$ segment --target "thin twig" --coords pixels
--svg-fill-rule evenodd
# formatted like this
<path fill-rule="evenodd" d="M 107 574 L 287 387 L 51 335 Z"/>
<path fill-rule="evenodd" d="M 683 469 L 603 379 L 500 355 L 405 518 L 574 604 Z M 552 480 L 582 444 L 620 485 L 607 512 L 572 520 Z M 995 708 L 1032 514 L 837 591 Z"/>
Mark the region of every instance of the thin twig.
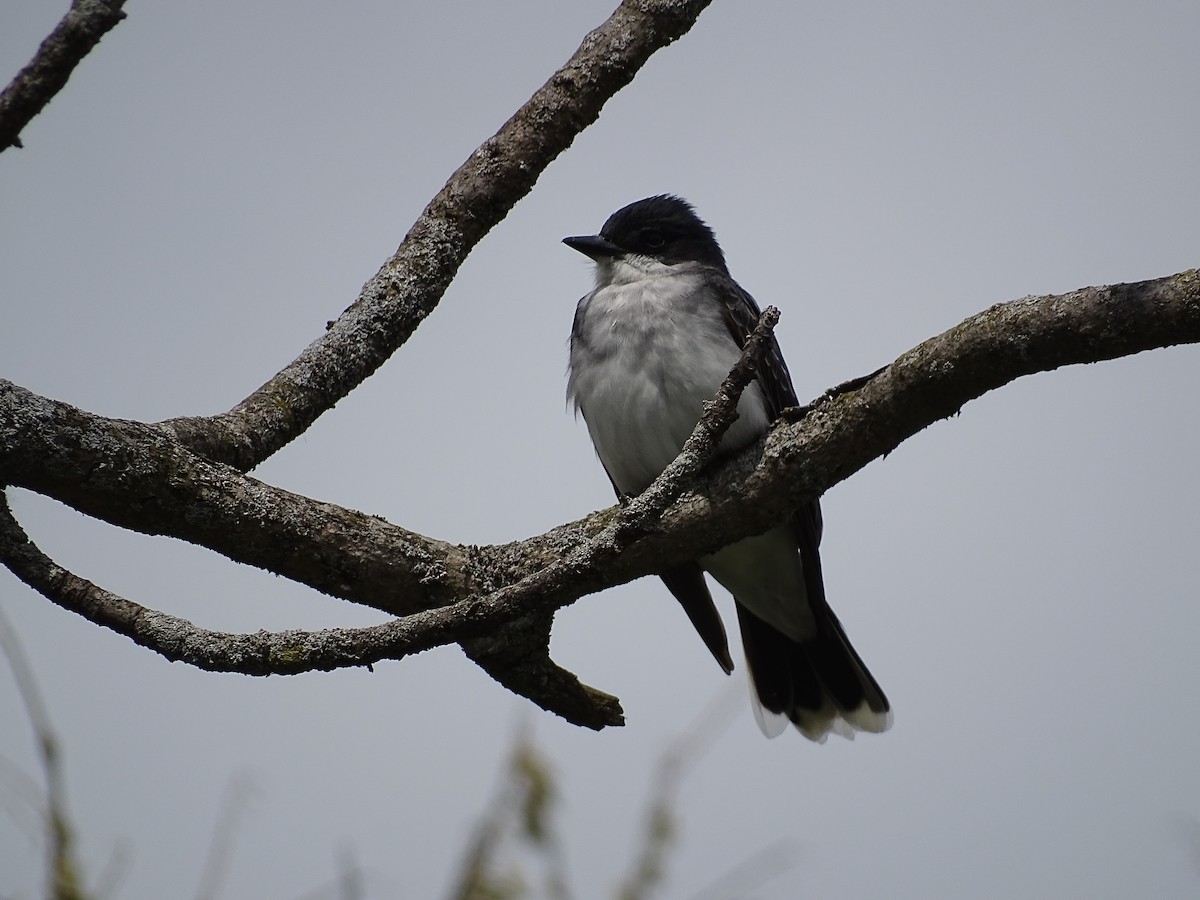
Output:
<path fill-rule="evenodd" d="M 623 513 L 613 524 L 615 541 L 627 541 L 635 536 L 648 521 L 655 518 L 688 487 L 690 482 L 715 456 L 722 437 L 737 418 L 737 409 L 742 393 L 754 378 L 780 318 L 780 310 L 770 305 L 762 312 L 754 330 L 745 342 L 741 355 L 712 400 L 706 404 L 704 413 L 678 455 L 648 488 L 624 506 Z M 602 539 L 598 534 L 593 543 Z"/>
<path fill-rule="evenodd" d="M 779 310 L 769 306 L 762 314 L 738 361 L 721 386 L 677 456 L 646 490 L 622 505 L 610 523 L 594 536 L 557 561 L 513 584 L 497 591 L 484 601 L 485 606 L 517 610 L 537 598 L 539 608 L 558 608 L 544 601 L 552 596 L 565 575 L 575 578 L 585 571 L 596 571 L 620 553 L 622 546 L 644 533 L 646 526 L 653 521 L 689 486 L 692 480 L 714 457 L 721 439 L 737 416 L 737 406 L 743 391 L 752 379 L 779 318 Z"/>

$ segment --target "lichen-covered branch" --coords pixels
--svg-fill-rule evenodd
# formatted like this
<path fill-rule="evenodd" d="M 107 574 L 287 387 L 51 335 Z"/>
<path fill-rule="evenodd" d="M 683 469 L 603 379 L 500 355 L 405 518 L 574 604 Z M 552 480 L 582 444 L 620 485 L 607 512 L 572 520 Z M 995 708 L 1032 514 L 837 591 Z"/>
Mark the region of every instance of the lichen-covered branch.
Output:
<path fill-rule="evenodd" d="M 5 498 L 0 493 L 0 559 L 19 579 L 63 608 L 128 637 L 171 660 L 181 661 L 207 671 L 232 672 L 253 675 L 289 674 L 368 665 L 386 658 L 397 658 L 454 641 L 438 623 L 439 617 L 421 622 L 414 632 L 411 619 L 397 620 L 377 626 L 316 631 L 297 630 L 235 634 L 206 630 L 184 619 L 140 605 L 104 589 L 58 565 L 28 537 L 13 516 Z M 480 633 L 468 623 L 464 633 Z"/>
<path fill-rule="evenodd" d="M 0 380 L 0 481 L 34 490 L 107 522 L 147 534 L 164 534 L 204 546 L 239 562 L 268 570 L 327 593 L 398 615 L 446 603 L 479 589 L 469 550 L 420 536 L 373 516 L 305 498 L 246 476 L 232 467 L 201 458 L 150 425 L 96 416 Z"/>
<path fill-rule="evenodd" d="M 1084 288 L 1064 294 L 1024 298 L 995 305 L 915 347 L 852 391 L 819 406 L 799 424 L 777 431 L 751 481 L 761 478 L 765 487 L 787 472 L 827 490 L 931 424 L 955 414 L 970 401 L 1026 375 L 1051 371 L 1066 365 L 1093 363 L 1179 345 L 1200 343 L 1200 270 L 1192 269 L 1173 276 L 1133 283 Z M 791 477 L 789 493 L 793 499 L 808 496 L 807 486 Z"/>
<path fill-rule="evenodd" d="M 126 16 L 122 10 L 125 0 L 73 0 L 69 11 L 40 46 L 35 56 L 0 94 L 0 152 L 10 147 L 21 147 L 20 133 L 66 84 L 76 67 L 101 39 Z"/>
<path fill-rule="evenodd" d="M 971 400 L 1024 375 L 1200 340 L 1200 271 L 1191 270 L 1172 277 L 1014 301 L 992 307 L 913 349 L 877 373 L 821 400 L 778 425 L 766 441 L 710 471 L 685 454 L 641 497 L 536 537 L 501 546 L 464 548 L 416 535 L 369 516 L 279 490 L 192 454 L 152 427 L 98 417 L 0 381 L 0 482 L 29 487 L 112 523 L 189 540 L 358 602 L 411 615 L 373 628 L 222 636 L 118 598 L 61 569 L 31 546 L 9 515 L 0 557 L 17 575 L 54 600 L 169 656 L 207 668 L 262 674 L 371 664 L 448 643 L 463 643 L 490 673 L 526 695 L 538 694 L 560 713 L 594 727 L 620 715 L 615 700 L 573 681 L 543 655 L 547 616 L 582 596 L 652 573 L 767 528 L 934 422 L 954 414 Z M 539 622 L 538 639 L 524 648 L 511 644 L 503 626 L 520 620 Z"/>
<path fill-rule="evenodd" d="M 604 510 L 532 538 L 498 546 L 462 547 L 414 534 L 378 518 L 292 494 L 193 455 L 148 426 L 95 416 L 0 380 L 0 482 L 30 488 L 105 521 L 149 533 L 175 536 L 356 602 L 402 615 L 459 601 L 474 603 L 471 614 L 513 619 L 531 611 L 520 603 L 507 609 L 505 592 L 532 575 L 538 579 L 538 608 L 549 609 L 706 552 L 783 520 L 796 505 L 820 494 L 930 424 L 955 413 L 970 400 L 1024 375 L 1200 340 L 1200 275 L 1194 270 L 1166 278 L 999 304 L 908 352 L 854 390 L 822 399 L 800 421 L 780 424 L 766 442 L 722 466 L 621 540 L 620 552 L 600 566 L 549 567 L 597 536 L 621 513 L 635 521 L 640 507 Z M 673 483 L 669 469 L 661 484 Z"/>
<path fill-rule="evenodd" d="M 462 604 L 375 626 L 314 631 L 294 630 L 240 634 L 218 632 L 202 628 L 186 620 L 141 605 L 106 590 L 55 563 L 29 538 L 12 515 L 4 494 L 0 492 L 0 559 L 19 579 L 61 607 L 123 635 L 173 661 L 179 661 L 209 671 L 255 675 L 292 674 L 371 665 L 385 659 L 397 659 L 458 640 L 474 648 L 473 658 L 502 684 L 573 723 L 595 729 L 624 723 L 618 699 L 581 683 L 573 674 L 553 664 L 547 653 L 551 614 L 537 617 L 541 622 L 511 623 L 495 617 L 472 619 L 469 605 Z M 494 653 L 485 636 L 494 633 L 504 625 L 513 626 Z"/>
<path fill-rule="evenodd" d="M 711 0 L 625 0 L 606 22 L 589 34 L 571 58 L 490 138 L 474 151 L 424 210 L 395 253 L 366 285 L 352 305 L 292 363 L 227 413 L 211 417 L 179 418 L 162 423 L 163 429 L 202 455 L 248 471 L 306 430 L 321 415 L 363 381 L 397 350 L 436 306 L 470 251 L 532 188 L 540 174 L 598 116 L 605 103 L 629 82 L 652 54 L 684 35 Z"/>
<path fill-rule="evenodd" d="M 585 545 L 483 601 L 499 611 L 483 617 L 451 607 L 427 618 L 367 628 L 241 635 L 216 633 L 121 598 L 58 566 L 27 538 L 0 494 L 0 558 L 19 578 L 55 602 L 164 655 L 205 669 L 256 674 L 286 674 L 374 663 L 458 639 L 471 658 L 503 685 L 577 724 L 595 728 L 624 722 L 619 702 L 614 697 L 587 686 L 549 659 L 549 641 L 554 605 L 517 619 L 526 596 L 537 596 L 542 585 L 571 576 L 580 560 L 596 568 L 680 493 L 689 478 L 711 459 L 724 433 L 734 420 L 740 395 L 751 380 L 778 318 L 778 309 L 767 308 L 737 362 L 677 459 L 644 494 L 632 501 Z M 203 460 L 150 431 L 140 437 L 151 442 L 151 451 L 140 462 L 101 465 L 128 489 L 131 469 L 145 471 L 157 462 L 156 477 L 173 482 L 187 493 L 190 510 L 184 520 L 213 524 L 206 534 L 228 542 L 224 552 L 272 545 L 257 533 L 239 538 L 238 524 L 248 511 L 252 522 L 292 523 L 308 517 L 302 510 L 264 510 L 264 504 L 248 505 L 262 491 L 274 490 L 234 470 Z M 90 457 L 80 461 L 77 448 L 104 440 L 95 434 L 72 432 L 69 438 L 39 451 L 52 457 L 47 468 L 73 483 L 96 464 Z M 50 400 L 39 404 L 76 427 L 87 415 Z M 35 434 L 56 429 L 31 427 L 13 417 L 0 435 Z M 40 399 L 13 385 L 0 384 L 0 405 L 5 395 L 22 398 L 34 409 Z M 404 543 L 422 542 L 421 554 L 428 557 L 436 544 L 405 532 Z M 311 543 L 315 552 L 336 532 L 326 525 Z M 89 417 L 117 429 L 145 429 L 141 425 Z M 466 615 L 475 627 L 446 632 L 445 622 L 463 622 Z M 294 495 L 278 491 L 277 504 L 287 507 Z M 373 558 L 393 563 L 397 558 L 386 553 Z M 325 506 L 318 512 L 328 518 L 333 508 Z M 350 541 L 344 550 L 354 552 L 358 542 Z M 303 549 L 295 559 L 305 561 L 308 555 Z M 351 522 L 366 517 L 351 513 Z M 140 438 L 126 434 L 131 444 Z M 355 567 L 344 563 L 336 571 Z"/>

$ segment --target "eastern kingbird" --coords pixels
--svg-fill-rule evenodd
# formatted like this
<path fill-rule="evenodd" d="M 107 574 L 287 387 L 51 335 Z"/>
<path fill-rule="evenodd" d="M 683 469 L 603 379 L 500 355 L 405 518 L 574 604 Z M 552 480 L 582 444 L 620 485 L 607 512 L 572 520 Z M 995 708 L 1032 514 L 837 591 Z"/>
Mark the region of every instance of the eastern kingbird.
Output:
<path fill-rule="evenodd" d="M 595 261 L 595 288 L 578 302 L 571 334 L 568 397 L 584 418 L 595 449 L 619 497 L 642 492 L 676 456 L 738 357 L 760 314 L 756 301 L 732 279 L 714 234 L 684 199 L 664 194 L 633 203 L 612 214 L 598 235 L 566 237 L 564 243 Z M 882 733 L 892 722 L 888 701 L 850 643 L 825 598 L 818 548 L 822 531 L 821 509 L 815 500 L 797 510 L 788 522 L 660 574 L 725 672 L 733 671 L 725 631 L 703 575 L 706 570 L 733 595 L 755 698 L 755 715 L 765 735 L 779 735 L 789 719 L 806 737 L 822 742 L 830 731 L 852 737 L 855 729 Z M 738 417 L 721 440 L 720 453 L 733 454 L 760 438 L 784 409 L 798 403 L 779 345 L 773 338 L 755 377 L 740 399 Z"/>

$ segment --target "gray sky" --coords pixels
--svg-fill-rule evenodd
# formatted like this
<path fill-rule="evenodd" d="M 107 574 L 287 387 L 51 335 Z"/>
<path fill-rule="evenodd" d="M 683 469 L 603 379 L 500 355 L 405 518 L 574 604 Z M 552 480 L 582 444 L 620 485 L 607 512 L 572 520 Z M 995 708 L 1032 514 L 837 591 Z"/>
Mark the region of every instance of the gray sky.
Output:
<path fill-rule="evenodd" d="M 87 871 L 97 874 L 118 844 L 131 854 L 116 897 L 173 898 L 193 892 L 226 784 L 243 771 L 254 783 L 224 897 L 298 897 L 326 883 L 344 846 L 367 868 L 370 897 L 441 895 L 520 720 L 528 720 L 562 778 L 567 857 L 580 898 L 606 898 L 630 857 L 656 754 L 724 690 L 738 694 L 739 713 L 685 783 L 668 895 L 684 898 L 780 837 L 799 846 L 798 866 L 754 897 L 1195 897 L 1200 880 L 1193 831 L 1200 809 L 1196 565 L 1200 527 L 1196 406 L 1200 351 L 1187 347 L 1030 378 L 971 404 L 826 495 L 827 592 L 854 642 L 894 704 L 890 733 L 813 746 L 792 732 L 769 742 L 756 730 L 742 683 L 729 685 L 666 591 L 652 578 L 584 600 L 558 617 L 552 651 L 562 664 L 624 700 L 629 725 L 597 734 L 571 727 L 497 687 L 453 647 L 366 671 L 264 679 L 206 674 L 171 663 L 57 609 L 0 572 L 0 600 L 31 654 L 61 736 Z M 1182 2 L 721 3 L 707 10 L 692 33 L 654 59 L 468 261 L 436 313 L 379 373 L 256 473 L 273 484 L 376 514 L 439 538 L 477 543 L 519 539 L 612 502 L 585 432 L 564 408 L 565 342 L 575 301 L 591 284 L 587 261 L 557 241 L 596 229 L 617 206 L 663 190 L 688 196 L 722 239 L 735 278 L 784 314 L 778 333 L 802 399 L 873 368 L 990 304 L 1026 295 L 1171 274 L 1200 263 L 1198 4 Z M 451 171 L 565 60 L 613 2 L 419 3 L 137 3 L 0 164 L 0 375 L 98 413 L 151 420 L 227 409 L 297 354 L 358 293 Z M 190 547 L 121 532 L 23 492 L 13 492 L 17 516 L 62 564 L 132 599 L 226 631 L 363 624 L 380 617 Z M 67 4 L 8 0 L 0 14 L 0 63 L 5 81 L 26 62 Z M 26 834 L 0 814 L 0 895 L 34 897 L 42 873 Z M 11 680 L 0 676 L 0 755 L 31 773 L 37 769 Z M 0 774 L 1 810 L 17 805 L 10 776 Z"/>

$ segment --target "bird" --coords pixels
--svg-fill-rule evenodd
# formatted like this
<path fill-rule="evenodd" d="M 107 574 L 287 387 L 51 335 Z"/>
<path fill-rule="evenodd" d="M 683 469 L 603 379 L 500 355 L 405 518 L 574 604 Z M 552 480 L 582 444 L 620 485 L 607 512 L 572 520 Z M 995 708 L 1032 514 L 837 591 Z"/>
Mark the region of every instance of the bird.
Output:
<path fill-rule="evenodd" d="M 570 335 L 567 398 L 584 421 L 597 454 L 619 498 L 640 494 L 674 460 L 741 353 L 761 314 L 755 300 L 732 277 L 714 233 L 685 199 L 669 193 L 632 202 L 610 215 L 598 234 L 565 237 L 563 243 L 594 261 L 594 288 L 577 303 Z M 734 669 L 724 626 L 704 576 L 706 572 L 733 596 L 759 727 L 770 738 L 785 731 L 789 720 L 804 737 L 822 743 L 831 732 L 852 738 L 856 731 L 879 733 L 893 721 L 889 702 L 850 642 L 826 599 L 819 552 L 823 526 L 818 499 L 798 508 L 785 523 L 659 573 L 726 675 Z M 777 339 L 772 337 L 752 380 L 740 399 L 737 417 L 718 445 L 718 456 L 731 456 L 764 436 L 783 410 L 798 403 Z"/>

